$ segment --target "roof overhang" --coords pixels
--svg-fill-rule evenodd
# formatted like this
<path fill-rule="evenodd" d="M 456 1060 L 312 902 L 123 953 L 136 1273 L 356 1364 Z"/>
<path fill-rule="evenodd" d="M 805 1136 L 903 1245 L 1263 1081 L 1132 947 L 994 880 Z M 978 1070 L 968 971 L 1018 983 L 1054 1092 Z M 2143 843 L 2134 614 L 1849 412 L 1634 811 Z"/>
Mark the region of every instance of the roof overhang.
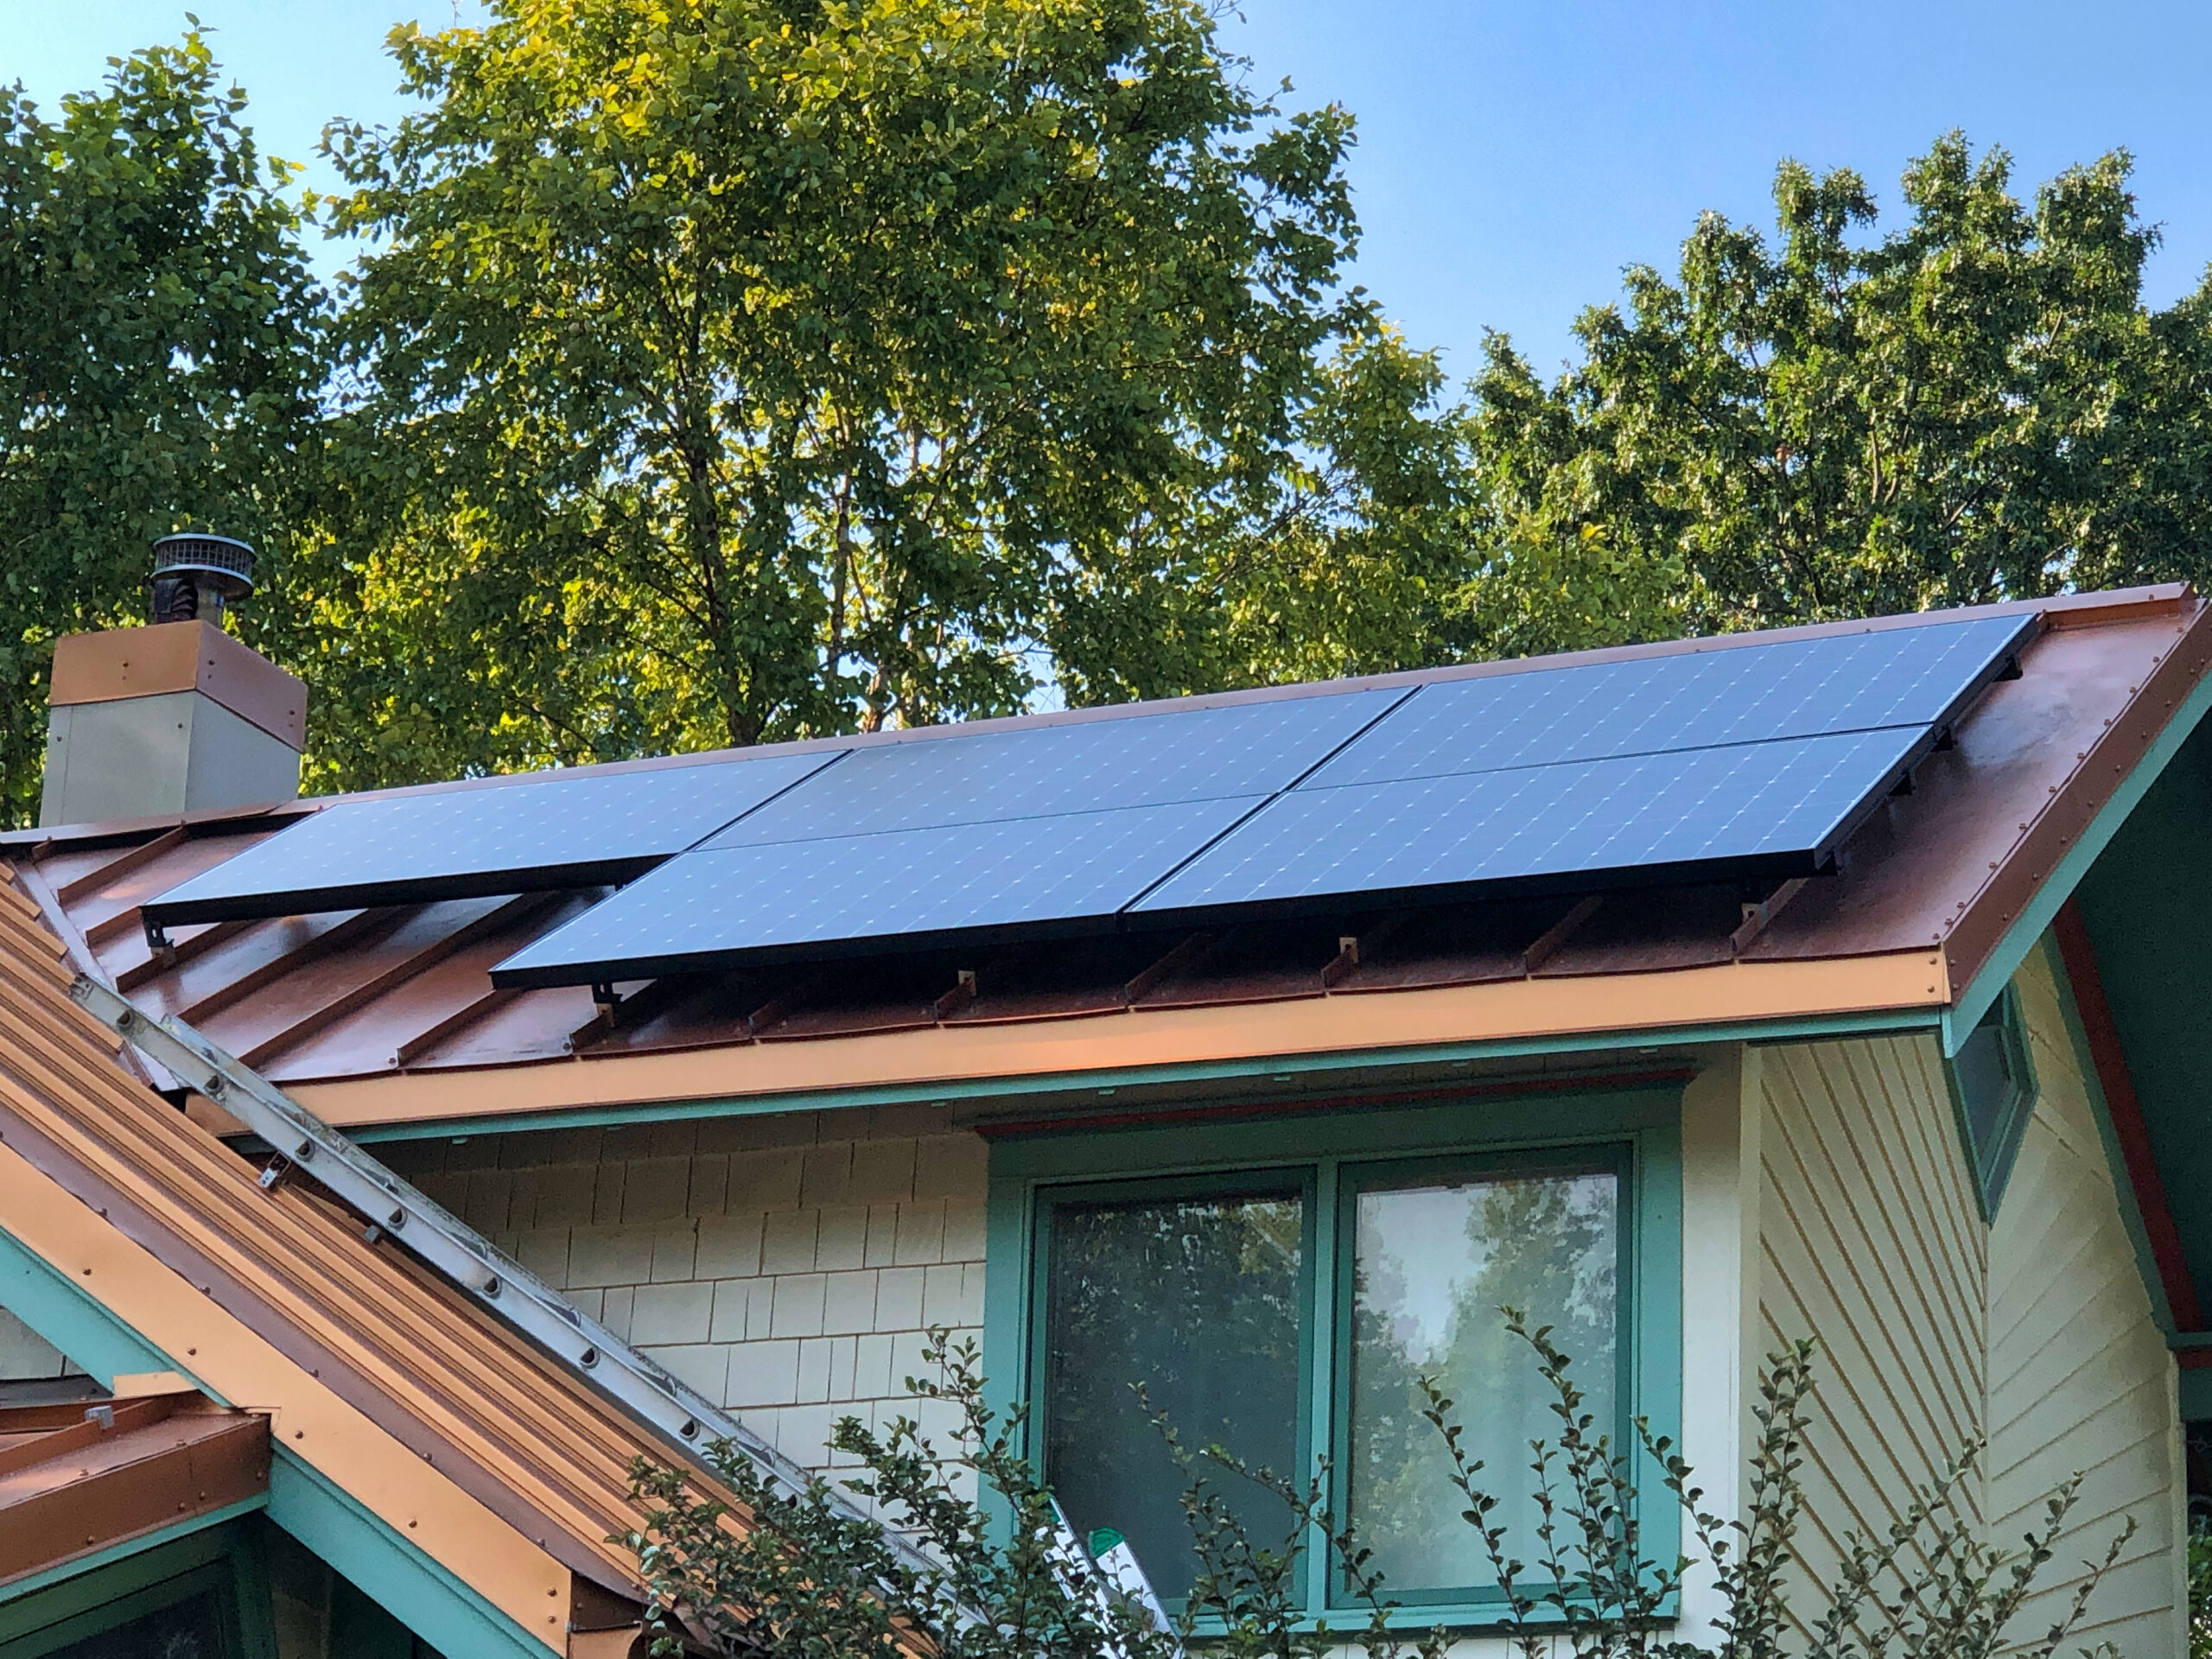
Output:
<path fill-rule="evenodd" d="M 1052 1021 L 947 1027 L 812 1041 L 709 1047 L 594 1061 L 393 1076 L 293 1087 L 294 1096 L 334 1127 L 448 1132 L 460 1119 L 490 1129 L 652 1106 L 658 1116 L 687 1103 L 699 1112 L 779 1109 L 890 1099 L 1036 1094 L 1262 1071 L 1282 1077 L 1393 1070 L 1545 1052 L 1666 1046 L 1865 1026 L 1871 1016 L 1889 1026 L 1937 1027 L 1948 991 L 1942 952 L 1939 948 L 1834 960 L 1734 962 L 1662 973 L 1522 979 L 1424 990 L 1180 1008 Z"/>

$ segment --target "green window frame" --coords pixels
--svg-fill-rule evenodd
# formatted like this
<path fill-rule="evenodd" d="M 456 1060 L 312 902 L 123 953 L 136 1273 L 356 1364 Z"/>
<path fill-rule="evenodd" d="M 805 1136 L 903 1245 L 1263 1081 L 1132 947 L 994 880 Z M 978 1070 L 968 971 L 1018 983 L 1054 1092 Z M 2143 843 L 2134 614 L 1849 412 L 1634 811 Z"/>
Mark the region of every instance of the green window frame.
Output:
<path fill-rule="evenodd" d="M 1993 1223 L 2040 1092 L 2034 1069 L 2017 986 L 2009 982 L 1984 1014 L 1957 1052 L 1945 1060 L 1945 1073 L 1964 1149 L 1974 1174 L 1976 1196 L 1984 1223 Z"/>
<path fill-rule="evenodd" d="M 1046 1270 L 1056 1207 L 1110 1199 L 1287 1189 L 1294 1181 L 1306 1194 L 1297 1475 L 1319 1474 L 1325 1452 L 1333 1470 L 1330 1504 L 1343 1513 L 1350 1410 L 1352 1209 L 1360 1189 L 1426 1175 L 1468 1179 L 1516 1171 L 1609 1170 L 1618 1179 L 1615 1444 L 1624 1444 L 1640 1415 L 1656 1433 L 1679 1439 L 1681 1363 L 1680 1085 L 1647 1084 L 1502 1097 L 1471 1095 L 1421 1104 L 1116 1127 L 1070 1126 L 995 1139 L 991 1144 L 984 1348 L 993 1405 L 1029 1405 L 1027 1451 L 1039 1458 L 1046 1444 Z M 1484 1584 L 1405 1600 L 1392 1621 L 1404 1628 L 1495 1626 L 1504 1611 L 1497 1586 Z M 1648 1459 L 1636 1457 L 1643 1548 L 1649 1560 L 1671 1563 L 1680 1546 L 1680 1516 Z M 1300 1591 L 1307 1619 L 1341 1628 L 1356 1611 L 1344 1602 L 1333 1566 L 1327 1573 L 1307 1572 Z"/>
<path fill-rule="evenodd" d="M 0 1590 L 0 1659 L 41 1659 L 121 1629 L 142 1618 L 204 1599 L 209 1604 L 213 1630 L 221 1651 L 205 1659 L 276 1659 L 260 1542 L 265 1522 L 250 1516 L 200 1530 L 68 1577 L 16 1599 Z"/>

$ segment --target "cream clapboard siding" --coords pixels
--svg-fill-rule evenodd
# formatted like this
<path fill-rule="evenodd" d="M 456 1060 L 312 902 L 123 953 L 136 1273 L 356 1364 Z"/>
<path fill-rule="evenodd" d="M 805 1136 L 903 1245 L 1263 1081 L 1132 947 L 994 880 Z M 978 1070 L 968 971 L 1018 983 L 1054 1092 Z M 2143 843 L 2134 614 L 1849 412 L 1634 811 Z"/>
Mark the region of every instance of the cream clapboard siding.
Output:
<path fill-rule="evenodd" d="M 1767 1352 L 1808 1336 L 1818 1339 L 1817 1393 L 1804 1470 L 1805 1516 L 1798 1537 L 1800 1618 L 1817 1612 L 1813 1583 L 1833 1584 L 1849 1533 L 1879 1539 L 1963 1446 L 1985 1432 L 1986 1243 L 1935 1039 L 1917 1036 L 1839 1040 L 1768 1047 L 1758 1057 L 1755 1105 L 1759 1113 L 1758 1330 Z M 1962 1495 L 1969 1516 L 1980 1510 L 1980 1481 Z"/>
<path fill-rule="evenodd" d="M 2086 1476 L 2080 1499 L 2044 1580 L 2048 1587 L 2023 1614 L 2021 1630 L 2047 1627 L 2081 1576 L 2082 1559 L 2101 1555 L 2130 1516 L 2140 1529 L 2120 1564 L 2097 1591 L 2084 1643 L 2110 1639 L 2131 1659 L 2162 1659 L 2183 1653 L 2185 1590 L 2180 1537 L 2184 1497 L 2173 1363 L 2159 1332 L 2123 1217 L 2088 1082 L 2047 955 L 2033 952 L 2016 979 L 2040 1096 L 1993 1229 L 1990 1255 L 1990 1503 L 1993 1538 L 2007 1542 L 2041 1523 L 2045 1494 L 2076 1470 Z"/>

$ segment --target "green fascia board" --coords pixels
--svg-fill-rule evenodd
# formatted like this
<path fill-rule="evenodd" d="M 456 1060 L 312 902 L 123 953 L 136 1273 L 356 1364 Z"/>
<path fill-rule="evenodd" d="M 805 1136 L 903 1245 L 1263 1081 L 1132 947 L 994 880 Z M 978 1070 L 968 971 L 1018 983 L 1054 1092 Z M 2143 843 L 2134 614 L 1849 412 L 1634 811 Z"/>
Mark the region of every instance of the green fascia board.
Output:
<path fill-rule="evenodd" d="M 81 1638 L 109 1632 L 140 1616 L 208 1590 L 217 1591 L 227 1603 L 241 1646 L 227 1659 L 277 1659 L 259 1540 L 251 1523 L 239 1513 L 220 1525 L 204 1525 L 177 1536 L 172 1529 L 126 1555 L 99 1564 L 73 1562 L 62 1577 L 42 1576 L 39 1586 L 10 1597 L 0 1609 L 0 1655 L 71 1651 Z"/>
<path fill-rule="evenodd" d="M 0 1305 L 105 1388 L 119 1375 L 182 1369 L 109 1311 L 80 1286 L 0 1228 Z"/>
<path fill-rule="evenodd" d="M 266 1510 L 271 1519 L 330 1566 L 390 1610 L 427 1643 L 446 1655 L 545 1658 L 548 1647 L 405 1537 L 281 1446 L 272 1461 Z M 192 1371 L 120 1320 L 86 1290 L 0 1228 L 0 1305 L 106 1388 L 121 1374 L 161 1370 Z M 218 1403 L 232 1403 L 200 1384 Z"/>
<path fill-rule="evenodd" d="M 1045 1073 L 984 1079 L 942 1079 L 861 1088 L 656 1102 L 400 1123 L 361 1125 L 346 1132 L 359 1143 L 438 1139 L 882 1106 L 970 1104 L 1058 1096 L 1072 1100 L 1108 1098 L 1123 1090 L 1281 1077 L 1319 1082 L 1347 1073 L 1372 1073 L 1386 1089 L 1389 1074 L 1404 1070 L 1570 1053 L 1652 1055 L 1719 1043 L 1770 1043 L 1942 1030 L 1942 1012 L 1933 1007 L 1644 1030 L 1603 1031 L 1556 1036 L 1269 1056 L 1072 1073 Z"/>
<path fill-rule="evenodd" d="M 1947 1058 L 1954 1055 L 2050 926 L 2059 911 L 2212 707 L 2212 674 L 2198 682 L 2113 794 L 2023 907 L 2022 912 L 1942 1019 L 1942 1050 Z"/>
<path fill-rule="evenodd" d="M 0 1607 L 73 1580 L 101 1572 L 124 1561 L 157 1551 L 196 1535 L 222 1527 L 237 1518 L 267 1509 L 270 1500 L 265 1493 L 120 1541 L 97 1551 L 58 1564 L 23 1578 L 0 1584 Z"/>

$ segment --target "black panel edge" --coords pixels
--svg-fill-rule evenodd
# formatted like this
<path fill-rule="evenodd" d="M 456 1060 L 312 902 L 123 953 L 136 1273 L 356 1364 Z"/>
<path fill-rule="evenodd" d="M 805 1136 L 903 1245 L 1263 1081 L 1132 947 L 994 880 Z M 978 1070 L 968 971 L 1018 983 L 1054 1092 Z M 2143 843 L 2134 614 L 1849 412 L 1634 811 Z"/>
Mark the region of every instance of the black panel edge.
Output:
<path fill-rule="evenodd" d="M 982 949 L 1016 942 L 1047 942 L 1109 936 L 1122 931 L 1117 916 L 1109 913 L 1092 917 L 799 943 L 788 945 L 605 958 L 583 963 L 513 968 L 502 962 L 488 970 L 494 988 L 537 989 L 747 969 L 912 955 L 966 947 Z"/>
<path fill-rule="evenodd" d="M 645 857 L 596 861 L 519 870 L 326 886 L 168 902 L 157 898 L 140 906 L 148 925 L 162 927 L 232 920 L 249 920 L 359 908 L 386 908 L 445 900 L 628 883 L 666 861 L 667 854 Z"/>
<path fill-rule="evenodd" d="M 1362 911 L 1447 906 L 1477 899 L 1510 899 L 1741 880 L 1750 896 L 1791 878 L 1816 875 L 1830 867 L 1821 853 L 1808 849 L 1755 857 L 1707 860 L 1414 887 L 1372 889 L 1154 912 L 1122 912 L 1119 915 L 803 943 L 775 946 L 616 957 L 518 969 L 498 963 L 489 970 L 493 984 L 499 988 L 534 989 L 678 975 L 709 974 L 750 968 L 819 963 L 877 957 L 1122 934 L 1173 932 L 1228 923 L 1261 923 Z"/>

